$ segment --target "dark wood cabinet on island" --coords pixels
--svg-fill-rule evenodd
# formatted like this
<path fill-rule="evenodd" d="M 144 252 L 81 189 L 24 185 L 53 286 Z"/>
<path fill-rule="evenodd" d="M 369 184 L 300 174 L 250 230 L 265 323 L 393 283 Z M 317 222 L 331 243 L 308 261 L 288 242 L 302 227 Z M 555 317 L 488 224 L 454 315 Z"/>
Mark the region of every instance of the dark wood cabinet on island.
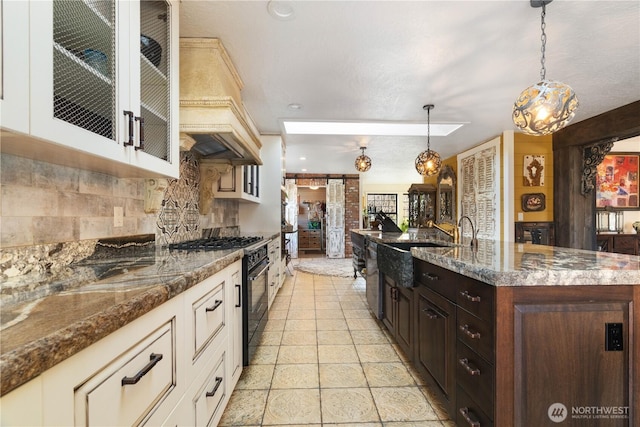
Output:
<path fill-rule="evenodd" d="M 634 318 L 633 307 L 640 297 L 638 286 L 493 286 L 419 259 L 414 259 L 414 299 L 413 318 L 414 330 L 412 363 L 443 402 L 450 416 L 458 425 L 507 426 L 555 425 L 548 416 L 549 407 L 556 402 L 568 407 L 566 425 L 582 425 L 583 419 L 572 418 L 571 408 L 615 406 L 627 412 L 617 419 L 606 419 L 607 425 L 624 426 L 633 425 L 630 411 L 633 406 L 633 361 L 640 350 L 632 335 Z"/>

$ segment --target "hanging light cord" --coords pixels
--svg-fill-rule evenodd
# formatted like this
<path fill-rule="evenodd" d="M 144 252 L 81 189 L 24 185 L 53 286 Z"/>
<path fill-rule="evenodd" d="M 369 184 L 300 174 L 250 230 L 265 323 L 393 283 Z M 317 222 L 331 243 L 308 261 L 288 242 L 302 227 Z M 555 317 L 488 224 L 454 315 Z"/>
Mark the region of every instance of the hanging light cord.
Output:
<path fill-rule="evenodd" d="M 430 109 L 431 109 L 430 105 L 427 109 L 428 123 L 428 130 L 427 128 L 428 134 L 427 133 L 428 140 L 427 138 L 428 146 L 428 151 L 430 151 Z"/>
<path fill-rule="evenodd" d="M 545 21 L 546 11 L 546 4 L 544 1 L 542 5 L 541 20 L 541 69 L 540 74 L 542 82 L 546 76 L 545 59 L 546 41 L 547 37 L 545 31 L 546 25 Z"/>

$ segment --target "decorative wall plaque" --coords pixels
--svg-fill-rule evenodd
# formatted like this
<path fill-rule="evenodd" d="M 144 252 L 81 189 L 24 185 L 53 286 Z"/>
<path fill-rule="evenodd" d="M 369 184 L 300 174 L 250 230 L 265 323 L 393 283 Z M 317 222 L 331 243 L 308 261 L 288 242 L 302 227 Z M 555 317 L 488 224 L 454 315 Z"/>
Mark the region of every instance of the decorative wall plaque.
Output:
<path fill-rule="evenodd" d="M 523 186 L 544 186 L 544 179 L 545 157 L 542 155 L 524 155 L 523 180 Z"/>
<path fill-rule="evenodd" d="M 546 207 L 546 203 L 545 194 L 541 193 L 530 193 L 522 195 L 522 210 L 525 212 L 543 211 Z"/>

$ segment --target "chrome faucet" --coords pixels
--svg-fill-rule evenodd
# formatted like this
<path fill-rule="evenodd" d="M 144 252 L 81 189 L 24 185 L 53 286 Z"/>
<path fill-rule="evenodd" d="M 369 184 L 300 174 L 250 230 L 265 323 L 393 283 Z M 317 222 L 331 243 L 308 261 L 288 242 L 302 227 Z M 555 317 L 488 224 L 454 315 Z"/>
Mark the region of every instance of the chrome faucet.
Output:
<path fill-rule="evenodd" d="M 478 243 L 477 239 L 476 230 L 474 225 L 469 216 L 464 215 L 462 216 L 461 216 L 458 223 L 458 227 L 461 227 L 462 223 L 462 220 L 466 218 L 470 224 L 472 229 L 472 233 L 471 246 L 473 247 L 477 247 Z"/>

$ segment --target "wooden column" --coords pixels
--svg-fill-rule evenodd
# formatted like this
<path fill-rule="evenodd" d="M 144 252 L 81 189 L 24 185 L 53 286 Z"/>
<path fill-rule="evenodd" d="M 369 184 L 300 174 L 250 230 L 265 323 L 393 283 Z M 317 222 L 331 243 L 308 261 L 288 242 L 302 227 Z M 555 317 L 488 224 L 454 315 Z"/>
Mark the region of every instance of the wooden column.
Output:
<path fill-rule="evenodd" d="M 554 207 L 554 219 L 556 230 L 556 246 L 596 250 L 595 228 L 595 192 L 587 185 L 595 176 L 587 177 L 589 169 L 598 165 L 592 165 L 594 155 L 588 151 L 609 151 L 612 142 L 640 135 L 640 100 L 569 126 L 553 134 L 554 166 Z"/>

